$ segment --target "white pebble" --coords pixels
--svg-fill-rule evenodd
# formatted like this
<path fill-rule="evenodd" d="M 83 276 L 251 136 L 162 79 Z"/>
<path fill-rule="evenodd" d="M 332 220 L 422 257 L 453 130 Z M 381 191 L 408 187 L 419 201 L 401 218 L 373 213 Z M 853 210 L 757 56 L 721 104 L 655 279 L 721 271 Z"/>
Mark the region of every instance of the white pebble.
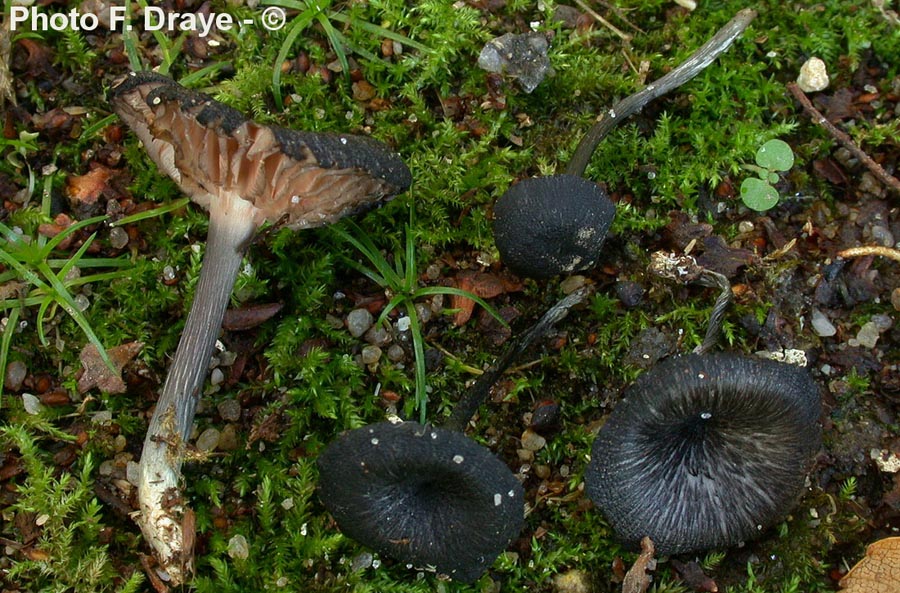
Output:
<path fill-rule="evenodd" d="M 811 316 L 811 324 L 815 333 L 821 337 L 827 337 L 834 336 L 837 331 L 835 327 L 824 313 L 817 309 L 813 309 Z"/>
<path fill-rule="evenodd" d="M 796 81 L 799 87 L 805 92 L 815 92 L 823 90 L 829 86 L 829 79 L 825 63 L 820 58 L 812 57 L 802 65 Z"/>
<path fill-rule="evenodd" d="M 42 407 L 39 398 L 32 394 L 28 393 L 23 393 L 22 396 L 24 408 L 27 413 L 33 415 L 37 415 L 40 411 Z"/>

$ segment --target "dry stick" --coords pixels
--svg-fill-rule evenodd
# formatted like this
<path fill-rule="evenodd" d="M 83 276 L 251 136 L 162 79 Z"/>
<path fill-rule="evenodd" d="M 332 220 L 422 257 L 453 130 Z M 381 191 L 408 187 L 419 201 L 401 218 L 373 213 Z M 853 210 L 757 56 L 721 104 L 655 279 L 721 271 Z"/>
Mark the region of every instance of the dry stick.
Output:
<path fill-rule="evenodd" d="M 851 258 L 869 256 L 881 256 L 900 262 L 900 250 L 884 246 L 860 246 L 862 247 L 849 248 L 842 251 L 837 254 L 839 257 L 847 259 Z"/>
<path fill-rule="evenodd" d="M 886 185 L 900 195 L 900 180 L 890 174 L 858 146 L 853 141 L 850 136 L 829 122 L 825 116 L 815 108 L 803 90 L 795 83 L 788 83 L 787 88 L 799 102 L 803 108 L 810 116 L 813 122 L 821 126 L 834 138 L 852 153 L 877 177 Z"/>
<path fill-rule="evenodd" d="M 693 78 L 709 65 L 736 40 L 757 14 L 753 9 L 742 9 L 711 38 L 685 61 L 667 74 L 648 85 L 640 91 L 618 102 L 593 125 L 580 142 L 565 172 L 575 176 L 582 176 L 599 142 L 620 122 L 638 112 L 650 101 L 682 85 Z"/>
<path fill-rule="evenodd" d="M 589 15 L 615 34 L 628 43 L 630 43 L 632 36 L 622 31 L 613 25 L 581 0 L 575 0 L 576 4 Z"/>
<path fill-rule="evenodd" d="M 482 374 L 460 400 L 455 407 L 451 416 L 444 425 L 447 430 L 463 431 L 472 417 L 483 402 L 493 385 L 506 369 L 538 338 L 548 331 L 567 314 L 572 307 L 584 300 L 589 291 L 586 287 L 574 292 L 562 299 L 547 311 L 537 323 L 524 334 L 510 345 L 498 361 L 489 370 Z"/>

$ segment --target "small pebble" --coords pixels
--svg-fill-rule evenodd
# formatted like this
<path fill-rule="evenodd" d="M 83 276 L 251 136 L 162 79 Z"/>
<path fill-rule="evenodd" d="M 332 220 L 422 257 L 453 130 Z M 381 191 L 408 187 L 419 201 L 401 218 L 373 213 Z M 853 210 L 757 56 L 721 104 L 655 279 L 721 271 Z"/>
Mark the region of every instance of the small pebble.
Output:
<path fill-rule="evenodd" d="M 560 411 L 560 407 L 558 402 L 550 400 L 542 400 L 535 405 L 529 427 L 537 431 L 547 430 L 555 428 L 559 421 Z"/>
<path fill-rule="evenodd" d="M 116 249 L 122 249 L 129 243 L 129 237 L 127 231 L 119 226 L 111 228 L 109 235 L 110 246 Z"/>
<path fill-rule="evenodd" d="M 639 284 L 632 281 L 618 281 L 614 287 L 616 295 L 625 307 L 630 309 L 638 306 L 643 302 L 644 288 Z"/>
<path fill-rule="evenodd" d="M 220 402 L 217 406 L 218 413 L 225 422 L 237 422 L 241 416 L 241 407 L 239 402 L 234 399 L 230 399 Z"/>
<path fill-rule="evenodd" d="M 212 370 L 210 377 L 210 381 L 211 385 L 221 385 L 224 381 L 224 373 L 218 367 Z"/>
<path fill-rule="evenodd" d="M 383 326 L 372 326 L 364 335 L 364 340 L 370 344 L 376 346 L 384 346 L 391 342 L 391 335 Z"/>
<path fill-rule="evenodd" d="M 222 428 L 218 444 L 218 449 L 222 451 L 232 451 L 237 449 L 239 445 L 237 434 L 237 427 L 233 424 L 227 424 Z"/>
<path fill-rule="evenodd" d="M 829 337 L 834 336 L 837 332 L 835 327 L 824 313 L 817 309 L 812 309 L 811 324 L 815 333 L 821 337 Z"/>
<path fill-rule="evenodd" d="M 395 344 L 390 346 L 387 352 L 388 359 L 392 362 L 396 363 L 401 362 L 405 359 L 405 351 L 401 345 Z"/>
<path fill-rule="evenodd" d="M 560 288 L 564 294 L 568 295 L 574 292 L 586 284 L 587 279 L 582 275 L 575 274 L 567 277 L 560 283 Z"/>
<path fill-rule="evenodd" d="M 7 365 L 4 383 L 5 388 L 11 391 L 16 391 L 20 390 L 27 375 L 27 368 L 24 362 L 18 360 L 14 360 Z"/>
<path fill-rule="evenodd" d="M 115 465 L 114 461 L 110 460 L 105 460 L 99 464 L 98 471 L 99 475 L 107 477 L 112 475 L 115 469 Z"/>
<path fill-rule="evenodd" d="M 409 316 L 403 316 L 398 319 L 396 323 L 396 327 L 399 332 L 405 332 L 409 330 L 411 323 Z"/>
<path fill-rule="evenodd" d="M 227 548 L 228 555 L 233 559 L 246 560 L 249 556 L 249 547 L 247 539 L 242 534 L 236 534 L 230 538 Z"/>
<path fill-rule="evenodd" d="M 544 447 L 546 443 L 546 439 L 537 433 L 529 429 L 523 432 L 521 439 L 522 448 L 532 451 L 537 451 Z"/>
<path fill-rule="evenodd" d="M 866 348 L 873 348 L 876 346 L 880 333 L 877 325 L 870 320 L 861 327 L 856 337 L 856 340 L 859 346 Z"/>
<path fill-rule="evenodd" d="M 202 452 L 210 452 L 215 450 L 218 446 L 220 439 L 220 430 L 213 428 L 208 428 L 201 433 L 197 439 L 196 444 L 197 449 Z"/>
<path fill-rule="evenodd" d="M 125 436 L 120 434 L 114 438 L 113 445 L 113 450 L 118 453 L 120 453 L 124 451 L 127 445 L 127 440 Z"/>
<path fill-rule="evenodd" d="M 893 321 L 891 317 L 887 315 L 881 314 L 872 315 L 871 322 L 874 323 L 879 332 L 884 332 L 890 329 L 893 325 Z"/>
<path fill-rule="evenodd" d="M 536 476 L 541 479 L 546 479 L 550 477 L 551 473 L 551 469 L 549 466 L 541 464 L 536 464 L 533 469 Z"/>
<path fill-rule="evenodd" d="M 126 464 L 126 471 L 125 475 L 128 482 L 134 486 L 139 486 L 140 482 L 140 464 L 135 461 L 128 461 Z"/>
<path fill-rule="evenodd" d="M 524 449 L 517 449 L 517 455 L 519 460 L 523 462 L 529 462 L 533 461 L 534 457 L 534 452 L 530 450 L 522 448 Z"/>
<path fill-rule="evenodd" d="M 891 296 L 891 303 L 893 307 L 896 311 L 900 311 L 900 287 L 897 287 L 892 291 Z"/>
<path fill-rule="evenodd" d="M 829 79 L 825 63 L 820 58 L 814 57 L 810 57 L 801 67 L 796 83 L 805 92 L 815 92 L 823 90 L 829 86 Z"/>
<path fill-rule="evenodd" d="M 753 222 L 744 220 L 739 223 L 738 227 L 739 233 L 748 233 L 754 230 L 755 226 Z"/>
<path fill-rule="evenodd" d="M 415 306 L 416 313 L 420 322 L 422 326 L 429 322 L 432 316 L 432 312 L 431 308 L 427 305 L 423 303 L 416 303 Z"/>
<path fill-rule="evenodd" d="M 382 354 L 382 351 L 380 347 L 372 345 L 368 345 L 363 348 L 361 354 L 361 359 L 364 365 L 368 365 L 376 363 L 379 361 Z"/>
<path fill-rule="evenodd" d="M 364 335 L 372 326 L 374 319 L 372 315 L 368 310 L 360 308 L 352 311 L 347 315 L 346 324 L 348 330 L 353 337 L 358 338 Z"/>
<path fill-rule="evenodd" d="M 890 230 L 884 226 L 880 225 L 874 225 L 870 231 L 872 239 L 879 244 L 883 246 L 893 248 L 895 243 L 894 237 Z"/>
<path fill-rule="evenodd" d="M 23 393 L 22 396 L 24 408 L 27 413 L 33 415 L 37 415 L 40 411 L 42 407 L 39 398 L 32 394 L 28 393 Z"/>

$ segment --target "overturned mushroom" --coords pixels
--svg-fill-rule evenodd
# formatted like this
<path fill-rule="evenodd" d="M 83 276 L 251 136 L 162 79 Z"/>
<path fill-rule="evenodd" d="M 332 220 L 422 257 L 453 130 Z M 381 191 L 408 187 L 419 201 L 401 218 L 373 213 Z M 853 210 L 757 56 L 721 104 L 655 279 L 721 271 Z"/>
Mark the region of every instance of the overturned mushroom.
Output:
<path fill-rule="evenodd" d="M 520 531 L 523 523 L 524 492 L 522 486 L 506 466 L 487 449 L 461 433 L 408 421 L 394 424 L 385 422 L 350 431 L 331 444 L 319 457 L 321 498 L 347 536 L 387 555 L 418 566 L 431 566 L 457 580 L 468 582 L 475 581 Z"/>
<path fill-rule="evenodd" d="M 800 496 L 806 474 L 820 443 L 820 399 L 817 387 L 804 369 L 781 363 L 731 354 L 690 354 L 665 361 L 643 375 L 630 387 L 597 436 L 585 476 L 587 492 L 625 543 L 635 547 L 645 535 L 652 538 L 660 554 L 673 554 L 732 546 L 756 537 L 786 514 Z"/>
<path fill-rule="evenodd" d="M 589 269 L 597 263 L 602 245 L 614 217 L 615 208 L 605 192 L 596 184 L 583 179 L 584 172 L 597 145 L 616 125 L 639 111 L 650 101 L 684 84 L 712 63 L 746 28 L 756 15 L 755 11 L 747 9 L 741 11 L 683 63 L 642 90 L 618 102 L 600 118 L 582 139 L 564 174 L 526 179 L 515 184 L 499 198 L 494 207 L 493 234 L 503 262 L 514 272 L 525 277 L 542 278 Z"/>
<path fill-rule="evenodd" d="M 512 344 L 492 368 L 478 379 L 458 404 L 450 420 L 441 428 L 411 422 L 383 422 L 349 431 L 327 446 L 318 458 L 320 498 L 347 536 L 382 553 L 417 567 L 428 566 L 461 582 L 474 582 L 490 565 L 522 528 L 524 517 L 524 490 L 512 472 L 486 448 L 465 436 L 463 430 L 499 376 L 537 338 L 542 335 L 587 295 L 583 289 L 570 295 L 554 306 L 528 331 Z"/>
<path fill-rule="evenodd" d="M 281 221 L 293 230 L 326 225 L 409 187 L 410 173 L 399 157 L 374 140 L 350 135 L 304 133 L 255 123 L 235 110 L 152 72 L 132 73 L 114 88 L 111 100 L 116 112 L 135 132 L 158 167 L 178 184 L 193 200 L 210 211 L 207 247 L 194 300 L 146 437 L 141 460 L 139 524 L 173 583 L 182 582 L 191 568 L 182 530 L 182 515 L 186 508 L 179 492 L 179 478 L 185 446 L 209 362 L 244 251 L 261 223 Z"/>

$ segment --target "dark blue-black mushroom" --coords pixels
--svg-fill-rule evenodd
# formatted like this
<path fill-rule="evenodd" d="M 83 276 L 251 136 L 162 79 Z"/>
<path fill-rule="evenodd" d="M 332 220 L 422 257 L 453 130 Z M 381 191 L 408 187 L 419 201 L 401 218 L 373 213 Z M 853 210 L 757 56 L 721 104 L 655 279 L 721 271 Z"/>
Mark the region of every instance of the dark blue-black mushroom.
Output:
<path fill-rule="evenodd" d="M 431 567 L 462 582 L 472 582 L 481 575 L 522 528 L 524 497 L 523 487 L 505 465 L 486 448 L 458 432 L 408 421 L 396 423 L 384 422 L 345 433 L 323 451 L 318 460 L 320 472 L 320 498 L 347 536 L 389 556 L 417 567 Z"/>
<path fill-rule="evenodd" d="M 597 264 L 602 246 L 615 214 L 615 207 L 604 190 L 582 177 L 593 153 L 600 141 L 620 122 L 638 112 L 650 101 L 680 86 L 694 77 L 730 46 L 756 16 L 755 10 L 746 9 L 741 11 L 683 63 L 640 91 L 618 102 L 601 117 L 582 139 L 564 174 L 522 180 L 512 186 L 496 202 L 493 215 L 493 231 L 495 242 L 505 265 L 520 276 L 541 279 L 588 269 Z"/>
<path fill-rule="evenodd" d="M 510 470 L 486 448 L 465 436 L 463 430 L 500 375 L 540 336 L 566 315 L 570 308 L 584 299 L 588 291 L 582 289 L 564 298 L 549 309 L 535 325 L 513 342 L 490 370 L 484 373 L 464 395 L 443 427 L 425 426 L 416 422 L 384 422 L 348 431 L 326 447 L 318 458 L 320 498 L 344 533 L 353 539 L 386 555 L 417 567 L 430 567 L 461 582 L 472 582 L 482 574 L 520 531 L 524 520 L 524 495 L 522 487 Z"/>
<path fill-rule="evenodd" d="M 783 363 L 732 354 L 690 355 L 668 359 L 641 376 L 625 393 L 596 438 L 585 477 L 587 493 L 625 543 L 635 547 L 645 535 L 651 537 L 661 555 L 730 547 L 754 538 L 787 514 L 800 496 L 807 473 L 820 444 L 820 398 L 817 386 L 804 369 Z"/>
<path fill-rule="evenodd" d="M 245 249 L 263 222 L 279 222 L 296 229 L 325 225 L 405 190 L 411 182 L 410 172 L 398 156 L 382 144 L 368 138 L 342 134 L 315 134 L 262 125 L 208 96 L 182 87 L 170 78 L 151 72 L 131 73 L 112 90 L 111 102 L 116 112 L 136 134 L 159 169 L 173 179 L 190 198 L 210 212 L 208 236 L 201 272 L 187 320 L 147 433 L 141 459 L 138 523 L 173 583 L 181 583 L 191 568 L 184 549 L 181 513 L 185 510 L 178 493 L 183 453 L 210 358 Z"/>

